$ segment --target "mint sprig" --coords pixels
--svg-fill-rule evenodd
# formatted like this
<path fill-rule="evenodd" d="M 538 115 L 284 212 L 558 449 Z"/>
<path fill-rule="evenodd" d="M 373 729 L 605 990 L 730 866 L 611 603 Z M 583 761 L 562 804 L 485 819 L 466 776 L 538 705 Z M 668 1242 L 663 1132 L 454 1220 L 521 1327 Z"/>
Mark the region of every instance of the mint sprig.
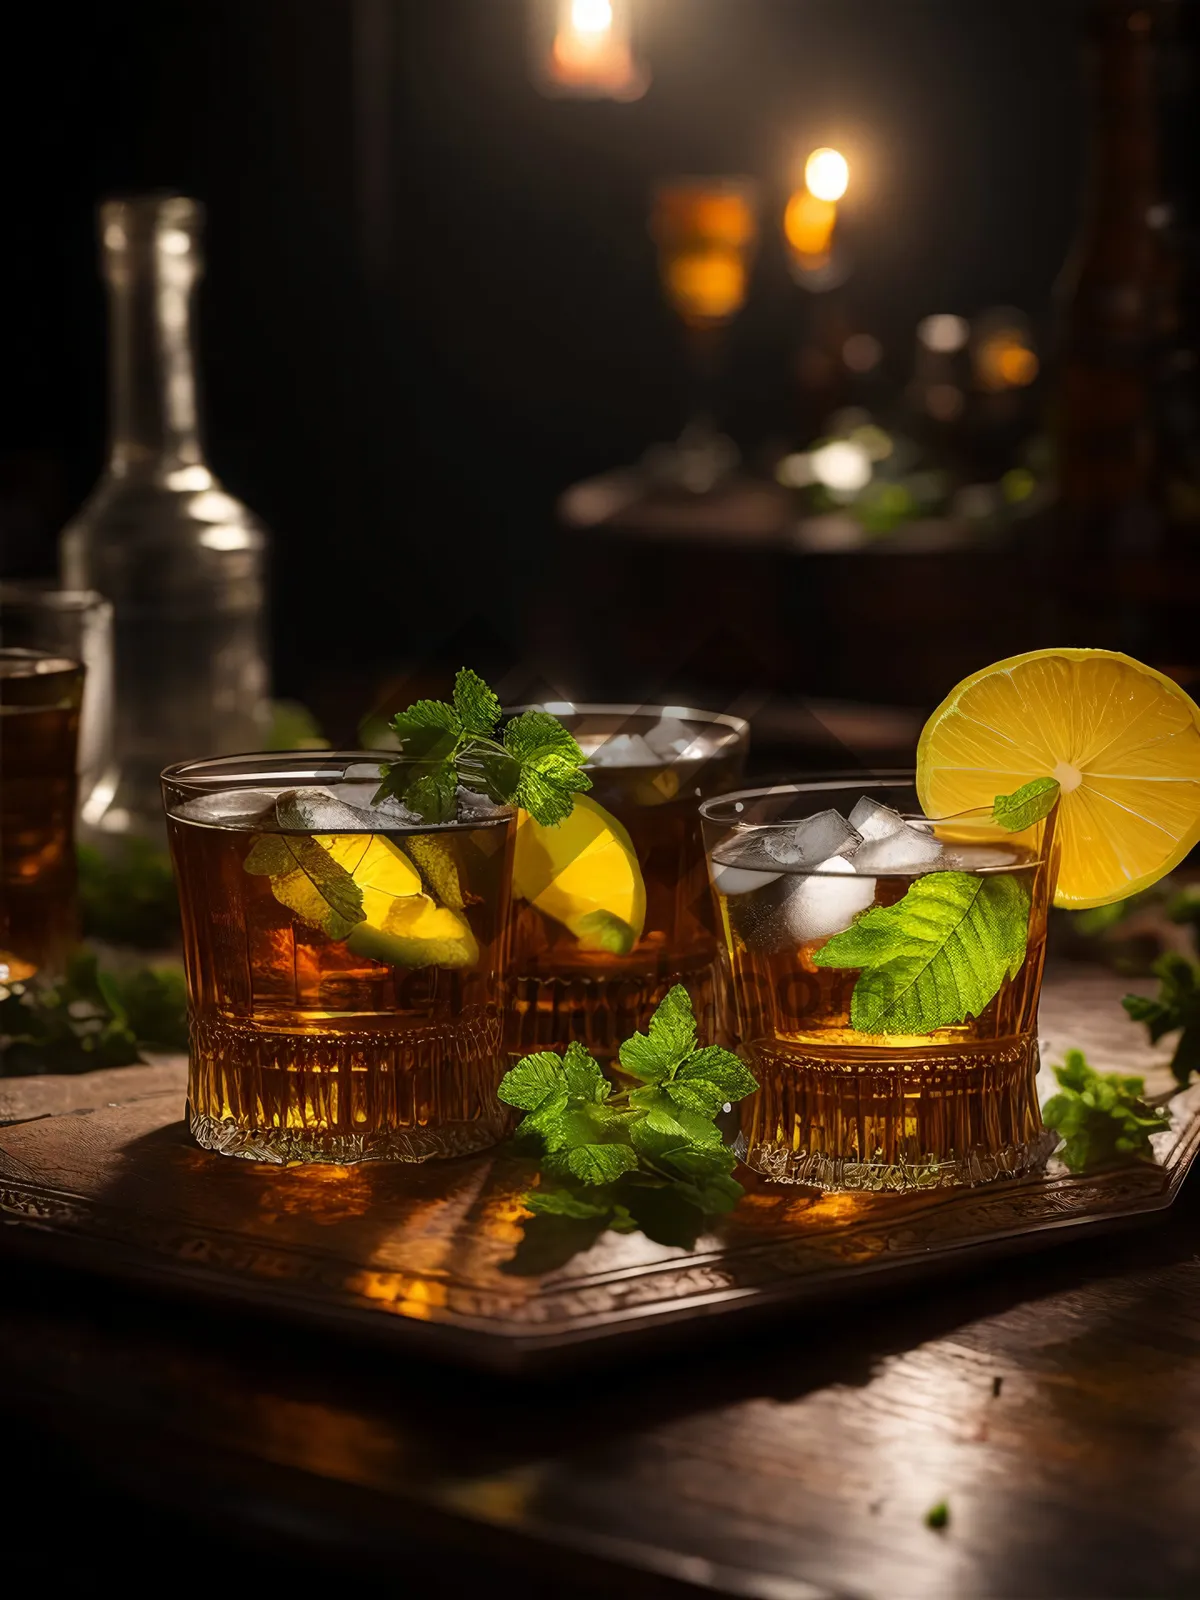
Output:
<path fill-rule="evenodd" d="M 566 728 L 550 713 L 529 710 L 510 720 L 497 738 L 501 709 L 499 699 L 479 675 L 464 667 L 457 673 L 452 701 L 418 700 L 389 724 L 402 746 L 403 758 L 384 767 L 375 801 L 392 794 L 424 821 L 438 823 L 454 820 L 459 786 L 487 796 L 499 804 L 518 804 L 542 825 L 555 825 L 571 813 L 575 794 L 591 788 L 581 749 Z"/>
<path fill-rule="evenodd" d="M 706 1218 L 733 1210 L 744 1191 L 731 1175 L 736 1163 L 713 1119 L 725 1107 L 753 1092 L 757 1082 L 736 1054 L 716 1046 L 699 1046 L 690 998 L 682 984 L 672 987 L 652 1017 L 646 1034 L 635 1034 L 620 1047 L 620 1064 L 637 1086 L 615 1090 L 583 1045 L 573 1041 L 564 1055 L 546 1051 L 527 1056 L 506 1074 L 498 1090 L 500 1100 L 525 1112 L 517 1137 L 541 1149 L 542 1180 L 521 1199 L 532 1212 L 590 1221 L 626 1232 L 639 1226 L 653 1237 L 662 1237 L 667 1201 L 675 1216 L 669 1242 L 678 1242 L 678 1216 L 690 1217 L 694 1233 Z"/>
<path fill-rule="evenodd" d="M 1180 952 L 1166 952 L 1155 962 L 1152 970 L 1159 980 L 1159 994 L 1155 997 L 1128 994 L 1121 1002 L 1131 1018 L 1146 1025 L 1151 1043 L 1156 1043 L 1166 1035 L 1178 1031 L 1179 1036 L 1171 1063 L 1171 1071 L 1181 1088 L 1187 1087 L 1194 1073 L 1200 1070 L 1200 966 Z"/>
<path fill-rule="evenodd" d="M 1057 803 L 1060 793 L 1060 784 L 1054 778 L 1042 777 L 1030 781 L 1010 795 L 996 796 L 993 803 L 993 820 L 1009 832 L 1023 831 L 1046 817 Z"/>
<path fill-rule="evenodd" d="M 1063 1064 L 1053 1069 L 1061 1090 L 1043 1106 L 1043 1121 L 1065 1141 L 1058 1152 L 1070 1171 L 1078 1173 L 1133 1160 L 1153 1160 L 1151 1135 L 1170 1129 L 1170 1114 L 1146 1104 L 1144 1079 L 1137 1076 L 1096 1072 L 1080 1050 L 1069 1050 Z"/>
<path fill-rule="evenodd" d="M 1018 877 L 1005 874 L 981 876 L 951 871 L 930 873 L 916 880 L 898 903 L 868 910 L 811 955 L 815 966 L 861 970 L 851 997 L 852 1027 L 866 1034 L 924 1034 L 977 1017 L 995 996 L 1006 976 L 1015 978 L 1025 957 L 1030 907 L 1030 891 Z"/>

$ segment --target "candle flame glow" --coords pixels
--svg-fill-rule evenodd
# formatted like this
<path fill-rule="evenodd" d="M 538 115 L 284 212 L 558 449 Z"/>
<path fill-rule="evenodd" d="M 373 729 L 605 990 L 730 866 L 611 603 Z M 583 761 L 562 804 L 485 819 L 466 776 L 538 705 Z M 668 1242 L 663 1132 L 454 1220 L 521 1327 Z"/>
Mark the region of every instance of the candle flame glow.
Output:
<path fill-rule="evenodd" d="M 805 182 L 810 193 L 817 199 L 828 202 L 835 202 L 841 199 L 846 192 L 849 180 L 849 168 L 845 157 L 835 149 L 823 147 L 813 151 L 807 159 L 805 167 Z"/>

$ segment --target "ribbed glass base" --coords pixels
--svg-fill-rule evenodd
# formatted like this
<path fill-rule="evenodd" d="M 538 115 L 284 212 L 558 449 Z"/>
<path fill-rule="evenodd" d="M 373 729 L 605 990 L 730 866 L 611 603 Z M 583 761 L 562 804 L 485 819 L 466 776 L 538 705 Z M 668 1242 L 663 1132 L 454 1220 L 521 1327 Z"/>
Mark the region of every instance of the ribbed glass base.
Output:
<path fill-rule="evenodd" d="M 367 1133 L 334 1133 L 310 1129 L 252 1128 L 197 1113 L 189 1107 L 189 1128 L 196 1141 L 207 1150 L 244 1159 L 277 1164 L 318 1163 L 349 1165 L 369 1161 L 417 1162 L 476 1153 L 498 1142 L 506 1133 L 506 1119 L 501 1113 L 493 1121 L 445 1125 L 435 1128 L 386 1129 Z"/>
<path fill-rule="evenodd" d="M 756 1042 L 747 1054 L 761 1088 L 740 1107 L 741 1129 L 734 1149 L 747 1166 L 776 1182 L 803 1184 L 830 1190 L 902 1191 L 973 1185 L 1032 1172 L 1044 1164 L 1058 1141 L 1043 1128 L 1036 1094 L 1037 1044 L 1032 1036 L 1013 1039 L 921 1048 L 821 1050 L 780 1042 Z"/>

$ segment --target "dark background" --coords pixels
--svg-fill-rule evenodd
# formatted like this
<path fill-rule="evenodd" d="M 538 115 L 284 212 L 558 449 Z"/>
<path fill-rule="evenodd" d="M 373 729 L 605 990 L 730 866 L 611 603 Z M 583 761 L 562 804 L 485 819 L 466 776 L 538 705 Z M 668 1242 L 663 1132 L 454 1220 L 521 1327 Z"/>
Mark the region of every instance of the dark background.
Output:
<path fill-rule="evenodd" d="M 749 453 L 792 425 L 790 358 L 807 309 L 785 273 L 776 218 L 807 149 L 831 142 L 850 154 L 853 177 L 845 211 L 859 260 L 851 294 L 858 325 L 880 336 L 897 383 L 910 362 L 915 320 L 933 310 L 971 314 L 999 301 L 1026 309 L 1043 335 L 1077 213 L 1084 158 L 1075 4 L 1011 0 L 643 0 L 638 41 L 654 75 L 647 97 L 629 105 L 545 99 L 532 87 L 524 0 L 112 0 L 65 16 L 50 6 L 26 15 L 6 63 L 7 228 L 0 272 L 7 338 L 0 396 L 0 547 L 6 574 L 51 571 L 56 531 L 102 468 L 104 437 L 104 310 L 93 239 L 95 201 L 111 191 L 169 187 L 200 196 L 210 208 L 200 344 L 211 464 L 273 529 L 276 674 L 279 691 L 321 701 L 323 681 L 372 684 L 395 670 L 468 658 L 494 670 L 537 651 L 541 620 L 577 642 L 569 668 L 547 657 L 541 675 L 579 693 L 631 692 L 619 665 L 647 610 L 627 622 L 554 526 L 554 497 L 575 478 L 622 463 L 679 431 L 686 399 L 681 338 L 658 290 L 645 210 L 654 180 L 678 172 L 748 172 L 763 185 L 763 235 L 748 306 L 734 327 L 721 419 Z M 658 630 L 670 636 L 675 554 L 648 572 Z M 769 580 L 790 596 L 795 628 L 806 626 L 804 564 L 794 561 Z M 882 699 L 914 698 L 894 663 L 879 662 Z M 792 691 L 856 690 L 819 668 Z"/>

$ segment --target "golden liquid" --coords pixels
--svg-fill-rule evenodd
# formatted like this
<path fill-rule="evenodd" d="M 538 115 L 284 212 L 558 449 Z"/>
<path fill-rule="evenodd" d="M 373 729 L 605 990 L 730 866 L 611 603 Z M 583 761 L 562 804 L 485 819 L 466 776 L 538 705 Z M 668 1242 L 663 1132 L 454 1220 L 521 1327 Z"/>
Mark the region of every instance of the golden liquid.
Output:
<path fill-rule="evenodd" d="M 1011 870 L 1029 886 L 1031 908 L 1026 957 L 1016 977 L 1006 980 L 978 1017 L 922 1036 L 866 1035 L 851 1026 L 849 1007 L 858 972 L 817 967 L 811 958 L 826 940 L 798 943 L 779 934 L 778 902 L 798 880 L 787 872 L 773 884 L 737 896 L 718 895 L 731 957 L 740 1042 L 761 1089 L 740 1104 L 739 1151 L 749 1166 L 777 1180 L 837 1188 L 899 1189 L 975 1182 L 1032 1169 L 1048 1154 L 1034 1083 L 1038 1068 L 1036 1021 L 1051 885 L 1048 832 L 1040 850 L 1006 844 L 1019 858 Z M 912 876 L 877 877 L 875 905 L 892 905 L 909 890 Z"/>
<path fill-rule="evenodd" d="M 646 1026 L 654 1010 L 674 983 L 683 983 L 690 994 L 703 1042 L 728 1042 L 729 1025 L 726 987 L 697 809 L 699 799 L 737 786 L 744 757 L 741 750 L 728 750 L 704 760 L 643 767 L 591 767 L 592 798 L 618 818 L 630 834 L 646 886 L 647 912 L 642 936 L 626 956 L 582 950 L 571 931 L 527 902 L 514 900 L 507 1046 L 511 1055 L 543 1050 L 563 1051 L 573 1038 L 583 1042 L 598 1060 L 613 1060 L 622 1041 Z"/>
<path fill-rule="evenodd" d="M 225 1153 L 271 1161 L 421 1160 L 482 1149 L 505 1135 L 509 1116 L 495 1094 L 504 1066 L 501 1021 L 502 961 L 511 872 L 512 820 L 437 834 L 454 854 L 480 956 L 473 967 L 403 969 L 362 957 L 296 918 L 273 897 L 269 879 L 244 870 L 254 833 L 199 824 L 172 816 L 168 823 L 181 903 L 191 1022 L 189 1108 L 192 1131 L 202 1145 Z"/>
<path fill-rule="evenodd" d="M 79 935 L 73 828 L 76 799 L 76 754 L 83 673 L 79 665 L 65 660 L 32 662 L 0 657 L 0 984 L 60 973 Z"/>

